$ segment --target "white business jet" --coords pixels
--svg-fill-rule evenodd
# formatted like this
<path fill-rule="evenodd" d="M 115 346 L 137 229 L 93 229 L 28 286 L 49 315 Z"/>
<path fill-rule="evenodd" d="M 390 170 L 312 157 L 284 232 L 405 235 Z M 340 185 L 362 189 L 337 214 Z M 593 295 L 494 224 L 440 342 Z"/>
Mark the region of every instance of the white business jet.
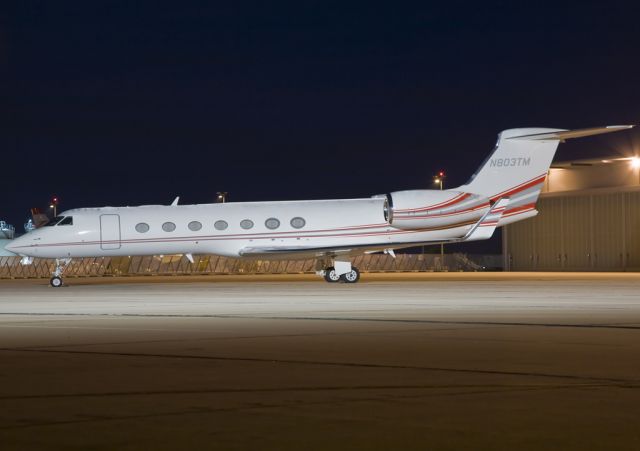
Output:
<path fill-rule="evenodd" d="M 50 282 L 53 287 L 61 287 L 63 271 L 73 257 L 84 257 L 183 254 L 193 263 L 193 254 L 212 254 L 240 258 L 291 259 L 316 259 L 316 271 L 329 282 L 357 283 L 361 274 L 349 261 L 354 255 L 384 251 L 393 256 L 396 249 L 428 244 L 462 242 L 489 239 L 497 227 L 537 215 L 536 202 L 558 145 L 563 140 L 629 129 L 634 126 L 625 125 L 573 130 L 542 128 L 525 128 L 505 130 L 499 136 L 495 149 L 466 184 L 452 189 L 399 191 L 362 199 L 226 203 L 188 205 L 178 205 L 178 198 L 169 206 L 157 206 L 83 208 L 66 211 L 43 227 L 14 240 L 6 249 L 24 257 L 23 262 L 28 264 L 34 258 L 56 258 L 56 267 Z"/>

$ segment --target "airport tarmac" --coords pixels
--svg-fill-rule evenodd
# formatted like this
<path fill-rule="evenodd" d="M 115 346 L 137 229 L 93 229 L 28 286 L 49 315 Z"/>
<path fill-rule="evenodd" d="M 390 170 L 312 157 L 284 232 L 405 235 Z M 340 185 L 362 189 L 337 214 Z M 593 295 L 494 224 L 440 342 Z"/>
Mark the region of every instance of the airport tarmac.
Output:
<path fill-rule="evenodd" d="M 309 275 L 160 277 L 67 279 L 69 286 L 53 290 L 46 280 L 0 280 L 0 449 L 219 449 L 223 450 L 458 449 L 609 449 L 640 450 L 640 274 L 502 273 L 416 274 L 364 274 L 360 284 L 329 284 Z"/>

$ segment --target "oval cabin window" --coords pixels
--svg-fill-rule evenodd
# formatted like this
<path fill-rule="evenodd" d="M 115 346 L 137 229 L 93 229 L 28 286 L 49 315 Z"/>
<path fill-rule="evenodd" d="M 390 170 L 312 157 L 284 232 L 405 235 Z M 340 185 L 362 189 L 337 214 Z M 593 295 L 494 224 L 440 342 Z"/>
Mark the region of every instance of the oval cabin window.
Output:
<path fill-rule="evenodd" d="M 245 230 L 253 228 L 254 224 L 252 220 L 246 219 L 245 219 L 240 222 L 240 224 L 241 228 L 245 229 Z"/>
<path fill-rule="evenodd" d="M 148 232 L 150 228 L 148 224 L 146 223 L 139 223 L 135 226 L 135 230 L 140 233 L 144 233 Z"/>
<path fill-rule="evenodd" d="M 202 224 L 198 221 L 192 221 L 188 224 L 188 228 L 192 231 L 198 231 L 202 228 Z"/>
<path fill-rule="evenodd" d="M 226 221 L 222 220 L 219 220 L 214 223 L 214 225 L 215 229 L 220 230 L 224 230 L 228 228 L 228 224 Z"/>
<path fill-rule="evenodd" d="M 175 230 L 176 226 L 174 223 L 170 222 L 166 222 L 162 225 L 162 229 L 166 232 L 172 232 Z"/>
<path fill-rule="evenodd" d="M 265 226 L 269 229 L 273 230 L 278 228 L 280 225 L 280 221 L 276 218 L 270 218 L 265 221 Z"/>
<path fill-rule="evenodd" d="M 306 220 L 300 217 L 296 217 L 292 219 L 290 223 L 293 228 L 299 229 L 303 228 L 306 224 Z"/>

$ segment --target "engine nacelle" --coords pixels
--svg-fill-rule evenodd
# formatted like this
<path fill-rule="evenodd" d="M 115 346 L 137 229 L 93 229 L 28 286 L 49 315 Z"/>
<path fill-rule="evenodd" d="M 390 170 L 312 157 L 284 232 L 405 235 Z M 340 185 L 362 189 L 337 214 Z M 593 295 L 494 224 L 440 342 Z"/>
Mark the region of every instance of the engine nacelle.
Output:
<path fill-rule="evenodd" d="M 471 224 L 480 219 L 490 206 L 488 198 L 476 194 L 466 193 L 461 191 L 421 190 L 395 191 L 388 196 L 391 208 L 390 223 L 395 227 L 402 229 L 418 229 L 445 226 Z"/>

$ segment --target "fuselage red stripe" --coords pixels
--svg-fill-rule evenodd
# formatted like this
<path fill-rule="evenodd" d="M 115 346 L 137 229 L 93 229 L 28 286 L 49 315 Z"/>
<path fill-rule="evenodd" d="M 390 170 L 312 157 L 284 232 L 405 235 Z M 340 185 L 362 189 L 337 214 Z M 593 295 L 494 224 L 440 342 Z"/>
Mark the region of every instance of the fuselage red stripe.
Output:
<path fill-rule="evenodd" d="M 467 208 L 463 210 L 458 211 L 449 213 L 444 213 L 427 215 L 407 216 L 398 216 L 394 215 L 394 220 L 402 220 L 423 219 L 427 219 L 453 216 L 467 213 L 487 208 L 491 205 L 489 203 L 485 203 L 478 206 Z"/>
<path fill-rule="evenodd" d="M 108 243 L 134 244 L 157 243 L 174 243 L 198 241 L 250 240 L 260 240 L 286 238 L 329 238 L 352 237 L 361 237 L 402 234 L 411 233 L 419 233 L 445 230 L 462 227 L 474 224 L 476 221 L 466 221 L 450 225 L 406 231 L 404 230 L 393 230 L 376 232 L 358 233 L 345 233 L 325 235 L 308 235 L 281 237 L 272 237 L 252 238 L 249 236 L 238 237 L 220 236 L 198 237 L 190 237 L 187 239 L 147 239 L 144 241 L 138 239 L 134 240 L 119 240 L 104 241 L 74 242 L 54 243 L 42 244 L 34 246 L 20 246 L 24 248 L 51 247 L 62 246 L 75 246 L 96 245 Z"/>
<path fill-rule="evenodd" d="M 524 183 L 495 195 L 490 198 L 493 201 L 506 196 L 517 193 L 534 186 L 543 183 L 546 178 L 546 174 L 544 174 Z"/>
<path fill-rule="evenodd" d="M 506 210 L 504 214 L 503 213 L 503 217 L 521 213 L 525 211 L 531 210 L 535 208 L 535 203 L 532 203 L 520 206 L 510 209 Z"/>
<path fill-rule="evenodd" d="M 466 193 L 461 193 L 451 199 L 437 204 L 417 208 L 399 209 L 394 209 L 394 213 L 397 212 L 410 212 L 431 210 L 437 208 L 442 208 L 456 204 L 468 198 L 472 194 Z"/>
<path fill-rule="evenodd" d="M 432 209 L 448 207 L 461 202 L 472 195 L 469 193 L 460 193 L 453 198 L 440 203 L 417 208 L 399 209 L 394 209 L 394 213 L 414 212 L 432 210 Z M 546 173 L 545 173 L 527 181 L 492 196 L 489 198 L 493 201 L 499 198 L 519 192 L 534 186 L 540 183 L 543 183 L 546 178 Z"/>

